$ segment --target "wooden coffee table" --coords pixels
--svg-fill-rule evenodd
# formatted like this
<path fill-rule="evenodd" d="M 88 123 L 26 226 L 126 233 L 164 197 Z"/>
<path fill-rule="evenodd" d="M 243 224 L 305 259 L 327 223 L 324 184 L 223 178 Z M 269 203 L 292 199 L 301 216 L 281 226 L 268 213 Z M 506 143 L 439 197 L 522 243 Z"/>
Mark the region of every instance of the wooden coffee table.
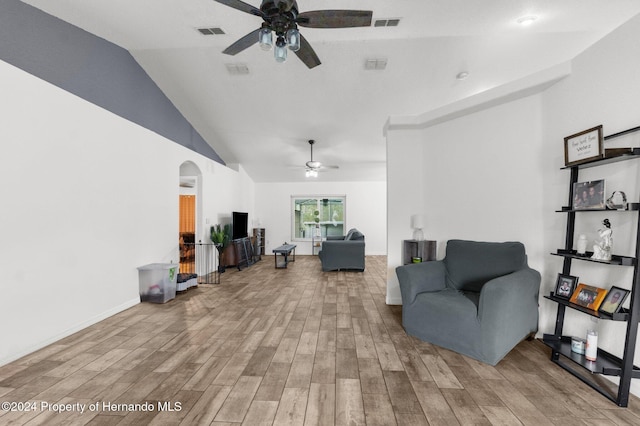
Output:
<path fill-rule="evenodd" d="M 275 267 L 277 269 L 282 269 L 287 268 L 288 263 L 295 261 L 295 251 L 296 245 L 290 244 L 284 244 L 272 250 L 274 251 Z M 278 263 L 278 254 L 282 254 L 284 258 L 283 262 Z M 293 259 L 289 259 L 289 257 L 293 252 Z"/>

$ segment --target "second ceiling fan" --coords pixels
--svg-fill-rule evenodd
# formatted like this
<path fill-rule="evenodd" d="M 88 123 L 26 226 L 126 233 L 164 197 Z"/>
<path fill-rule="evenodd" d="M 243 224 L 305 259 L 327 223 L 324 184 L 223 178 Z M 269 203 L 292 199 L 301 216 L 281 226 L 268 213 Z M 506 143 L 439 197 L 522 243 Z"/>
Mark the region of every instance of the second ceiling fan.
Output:
<path fill-rule="evenodd" d="M 306 173 L 306 177 L 317 177 L 319 171 L 329 169 L 337 169 L 340 167 L 336 165 L 325 165 L 320 162 L 313 159 L 313 146 L 316 142 L 313 140 L 309 140 L 308 142 L 310 146 L 310 161 L 305 162 Z"/>
<path fill-rule="evenodd" d="M 240 0 L 214 0 L 220 3 L 249 14 L 263 18 L 262 26 L 241 38 L 223 51 L 226 55 L 234 55 L 257 43 L 265 50 L 269 50 L 273 45 L 276 61 L 281 62 L 286 61 L 287 48 L 293 51 L 308 68 L 313 68 L 321 63 L 314 50 L 298 30 L 298 26 L 313 28 L 335 28 L 366 27 L 371 25 L 372 11 L 350 10 L 325 10 L 311 11 L 299 13 L 296 0 L 263 0 L 259 9 Z M 275 47 L 273 41 L 273 32 L 276 36 Z"/>

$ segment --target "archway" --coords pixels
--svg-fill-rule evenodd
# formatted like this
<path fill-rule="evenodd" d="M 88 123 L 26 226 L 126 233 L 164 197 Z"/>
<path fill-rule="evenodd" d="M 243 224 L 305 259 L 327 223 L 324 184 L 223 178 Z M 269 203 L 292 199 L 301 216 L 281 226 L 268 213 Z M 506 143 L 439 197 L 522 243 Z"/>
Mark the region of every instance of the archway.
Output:
<path fill-rule="evenodd" d="M 198 269 L 196 251 L 196 243 L 202 240 L 203 236 L 202 221 L 202 215 L 201 182 L 202 174 L 197 165 L 190 161 L 186 161 L 180 165 L 179 172 L 179 236 L 178 234 L 179 245 L 180 273 L 197 273 Z"/>

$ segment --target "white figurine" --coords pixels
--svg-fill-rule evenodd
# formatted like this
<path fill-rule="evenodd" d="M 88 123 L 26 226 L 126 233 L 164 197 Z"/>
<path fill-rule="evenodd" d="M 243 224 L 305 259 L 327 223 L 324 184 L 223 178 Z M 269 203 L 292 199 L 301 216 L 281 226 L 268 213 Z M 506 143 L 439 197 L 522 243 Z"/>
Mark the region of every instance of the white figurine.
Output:
<path fill-rule="evenodd" d="M 598 233 L 601 239 L 600 242 L 593 246 L 593 254 L 590 258 L 596 260 L 610 261 L 611 259 L 612 235 L 612 231 L 610 222 L 608 219 L 604 219 L 603 224 L 606 227 L 603 229 L 599 229 Z"/>

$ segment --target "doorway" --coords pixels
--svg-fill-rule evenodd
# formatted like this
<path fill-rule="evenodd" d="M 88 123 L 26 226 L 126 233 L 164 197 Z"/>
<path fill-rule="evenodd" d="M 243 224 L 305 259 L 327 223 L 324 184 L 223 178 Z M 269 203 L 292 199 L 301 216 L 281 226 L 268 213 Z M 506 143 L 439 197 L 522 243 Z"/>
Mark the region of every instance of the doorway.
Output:
<path fill-rule="evenodd" d="M 180 273 L 189 275 L 197 274 L 197 283 L 218 283 L 217 266 L 217 253 L 213 244 L 206 241 L 210 229 L 205 229 L 203 210 L 202 174 L 198 166 L 189 160 L 180 165 L 179 190 L 179 223 L 178 229 L 180 268 Z"/>
<path fill-rule="evenodd" d="M 202 174 L 197 165 L 190 161 L 186 161 L 180 165 L 179 172 L 179 221 L 178 225 L 179 257 L 180 273 L 189 274 L 197 274 L 198 269 L 196 251 L 196 243 L 202 239 L 201 230 L 201 223 L 202 218 L 201 209 L 202 202 L 201 191 L 201 178 Z"/>
<path fill-rule="evenodd" d="M 180 195 L 179 197 L 179 232 L 180 270 L 181 273 L 192 273 L 196 270 L 195 261 L 196 225 L 196 195 Z"/>

